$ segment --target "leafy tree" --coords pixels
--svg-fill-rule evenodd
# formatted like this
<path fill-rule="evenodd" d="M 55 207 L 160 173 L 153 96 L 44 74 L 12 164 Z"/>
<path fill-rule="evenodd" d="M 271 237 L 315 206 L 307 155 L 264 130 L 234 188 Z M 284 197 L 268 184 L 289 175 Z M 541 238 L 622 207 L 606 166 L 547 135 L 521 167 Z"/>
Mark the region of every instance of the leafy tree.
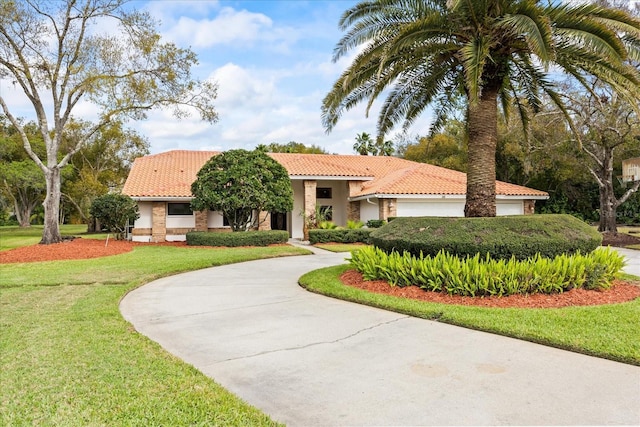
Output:
<path fill-rule="evenodd" d="M 274 142 L 267 145 L 260 145 L 256 148 L 266 152 L 277 153 L 291 153 L 314 154 L 329 154 L 323 148 L 315 145 L 307 146 L 303 144 L 294 141 L 290 141 L 290 142 L 286 144 L 276 143 Z"/>
<path fill-rule="evenodd" d="M 89 209 L 94 198 L 110 191 L 120 190 L 126 179 L 134 159 L 149 153 L 149 141 L 134 131 L 124 128 L 122 122 L 112 122 L 99 130 L 83 143 L 82 147 L 69 161 L 72 168 L 72 175 L 63 182 L 62 189 L 62 195 L 75 207 L 75 214 L 84 222 L 89 224 L 89 231 L 94 231 L 95 225 L 90 219 Z M 82 121 L 72 121 L 65 130 L 64 144 L 77 145 L 76 139 L 83 137 L 87 129 L 92 127 L 93 123 Z"/>
<path fill-rule="evenodd" d="M 116 234 L 117 239 L 121 239 L 125 236 L 127 224 L 132 224 L 139 216 L 137 202 L 132 199 L 128 196 L 123 194 L 105 194 L 95 198 L 91 206 L 90 211 L 91 215 L 97 219 L 104 228 L 108 231 Z"/>
<path fill-rule="evenodd" d="M 459 171 L 466 171 L 467 161 L 467 157 L 466 146 L 463 141 L 457 141 L 451 136 L 443 133 L 440 133 L 426 137 L 420 137 L 416 143 L 407 145 L 405 149 L 404 158 L 410 160 L 423 163 L 427 163 Z"/>
<path fill-rule="evenodd" d="M 228 221 L 233 231 L 245 231 L 256 227 L 261 221 L 259 217 L 260 212 L 290 212 L 293 208 L 293 192 L 288 174 L 285 168 L 266 154 L 263 150 L 250 151 L 239 149 L 224 152 L 211 158 L 198 172 L 196 181 L 190 186 L 194 198 L 191 203 L 192 208 L 197 211 L 208 210 L 221 212 Z"/>
<path fill-rule="evenodd" d="M 396 123 L 403 122 L 406 130 L 429 104 L 435 107 L 434 129 L 439 129 L 460 95 L 465 98 L 468 135 L 468 164 L 465 216 L 495 216 L 495 162 L 499 108 L 506 116 L 515 108 L 526 128 L 529 121 L 529 107 L 535 112 L 542 107 L 541 92 L 547 94 L 554 104 L 558 104 L 569 122 L 570 117 L 549 75 L 548 69 L 564 71 L 584 84 L 584 75 L 596 75 L 629 100 L 640 97 L 640 70 L 624 62 L 629 57 L 640 58 L 640 21 L 624 11 L 595 5 L 521 0 L 373 0 L 360 2 L 342 15 L 339 27 L 347 32 L 336 46 L 333 60 L 337 61 L 358 48 L 356 56 L 323 100 L 322 122 L 329 132 L 336 124 L 343 113 L 367 99 L 367 113 L 377 97 L 387 94 L 378 117 L 377 134 L 383 137 Z"/>
<path fill-rule="evenodd" d="M 210 82 L 201 82 L 191 76 L 191 67 L 197 63 L 196 55 L 190 49 L 182 49 L 171 43 L 163 43 L 149 14 L 134 10 L 127 5 L 127 0 L 63 0 L 59 1 L 39 0 L 9 1 L 1 0 L 0 5 L 0 78 L 9 79 L 24 92 L 31 104 L 37 120 L 39 132 L 46 148 L 46 155 L 41 155 L 34 148 L 33 141 L 20 122 L 11 112 L 13 100 L 0 93 L 0 106 L 21 137 L 24 149 L 43 172 L 47 189 L 44 203 L 45 221 L 41 243 L 55 243 L 61 240 L 58 222 L 61 192 L 61 170 L 93 135 L 114 120 L 144 119 L 149 111 L 156 108 L 171 107 L 177 119 L 189 115 L 189 109 L 198 111 L 203 120 L 214 122 L 218 119 L 211 102 L 216 98 L 216 85 Z M 71 145 L 63 144 L 64 133 L 74 111 L 81 101 L 92 102 L 100 111 L 99 120 Z M 105 29 L 118 28 L 118 32 L 105 33 Z"/>
<path fill-rule="evenodd" d="M 30 227 L 30 219 L 34 209 L 44 201 L 46 189 L 44 178 L 40 170 L 28 157 L 22 146 L 19 135 L 15 127 L 0 116 L 0 193 L 4 201 L 3 205 L 10 208 L 21 227 Z M 38 138 L 39 134 L 36 123 L 30 122 L 23 125 L 25 130 L 33 139 L 36 151 L 44 152 L 44 144 Z"/>

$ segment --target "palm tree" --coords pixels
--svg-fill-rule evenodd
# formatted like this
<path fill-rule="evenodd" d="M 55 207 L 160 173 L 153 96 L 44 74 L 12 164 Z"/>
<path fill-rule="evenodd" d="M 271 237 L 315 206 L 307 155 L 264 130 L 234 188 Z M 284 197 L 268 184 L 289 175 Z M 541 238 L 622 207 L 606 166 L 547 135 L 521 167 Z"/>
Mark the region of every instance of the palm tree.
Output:
<path fill-rule="evenodd" d="M 562 110 L 570 124 L 570 118 L 548 70 L 562 70 L 587 87 L 585 75 L 596 76 L 637 106 L 640 95 L 640 71 L 625 61 L 640 59 L 640 21 L 623 11 L 590 4 L 573 5 L 531 0 L 372 0 L 361 2 L 345 12 L 340 21 L 340 28 L 346 32 L 335 48 L 334 62 L 355 50 L 360 51 L 323 100 L 322 117 L 326 131 L 331 131 L 343 113 L 363 101 L 368 101 L 367 114 L 376 99 L 385 91 L 386 96 L 378 118 L 377 129 L 379 139 L 400 121 L 407 129 L 428 105 L 433 105 L 437 114 L 431 130 L 437 130 L 460 96 L 465 99 L 469 142 L 468 157 L 466 216 L 495 216 L 495 158 L 498 114 L 516 110 L 526 130 L 530 110 L 537 111 L 542 105 L 541 93 L 545 93 Z"/>
<path fill-rule="evenodd" d="M 365 132 L 356 135 L 356 141 L 353 146 L 355 152 L 361 155 L 368 155 L 371 151 L 374 145 L 374 143 L 369 134 Z"/>

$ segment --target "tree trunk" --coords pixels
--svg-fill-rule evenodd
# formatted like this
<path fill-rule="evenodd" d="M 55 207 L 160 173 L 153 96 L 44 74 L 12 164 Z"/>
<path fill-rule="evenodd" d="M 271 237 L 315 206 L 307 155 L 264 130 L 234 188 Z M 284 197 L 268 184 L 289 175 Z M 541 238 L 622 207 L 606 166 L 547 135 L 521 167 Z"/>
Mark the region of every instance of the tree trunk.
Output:
<path fill-rule="evenodd" d="M 45 172 L 45 176 L 47 191 L 47 195 L 43 204 L 44 208 L 44 227 L 42 239 L 39 244 L 47 244 L 58 243 L 62 241 L 59 226 L 58 216 L 59 212 L 61 192 L 61 184 L 60 169 L 56 166 L 48 168 Z"/>
<path fill-rule="evenodd" d="M 613 185 L 613 150 L 605 146 L 604 151 L 604 158 L 602 164 L 602 168 L 598 171 L 601 184 L 599 189 L 600 207 L 600 218 L 598 232 L 606 232 L 617 233 L 617 224 L 616 222 L 618 202 L 615 195 Z"/>
<path fill-rule="evenodd" d="M 481 96 L 476 105 L 468 105 L 468 131 L 469 135 L 468 150 L 469 161 L 467 175 L 466 203 L 464 211 L 466 217 L 496 217 L 495 195 L 496 175 L 495 161 L 497 140 L 497 87 L 485 87 Z"/>
<path fill-rule="evenodd" d="M 14 213 L 18 222 L 20 227 L 24 228 L 26 227 L 30 227 L 30 218 L 32 210 L 23 204 L 19 204 L 14 197 Z"/>

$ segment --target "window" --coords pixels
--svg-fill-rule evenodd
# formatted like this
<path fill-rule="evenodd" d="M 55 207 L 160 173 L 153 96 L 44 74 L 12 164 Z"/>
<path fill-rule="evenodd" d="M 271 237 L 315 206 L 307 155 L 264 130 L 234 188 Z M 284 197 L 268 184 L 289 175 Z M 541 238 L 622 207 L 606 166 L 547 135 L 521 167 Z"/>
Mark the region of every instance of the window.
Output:
<path fill-rule="evenodd" d="M 317 187 L 316 190 L 316 198 L 319 199 L 331 199 L 332 197 L 332 188 L 330 187 Z"/>
<path fill-rule="evenodd" d="M 189 216 L 193 215 L 193 211 L 192 211 L 190 203 L 168 203 L 168 215 L 178 215 Z"/>

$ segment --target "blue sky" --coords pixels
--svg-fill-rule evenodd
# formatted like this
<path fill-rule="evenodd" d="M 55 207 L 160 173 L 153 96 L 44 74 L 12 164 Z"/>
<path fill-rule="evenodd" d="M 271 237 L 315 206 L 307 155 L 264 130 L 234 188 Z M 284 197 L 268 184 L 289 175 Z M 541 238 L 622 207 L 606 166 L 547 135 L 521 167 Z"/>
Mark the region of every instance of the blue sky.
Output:
<path fill-rule="evenodd" d="M 194 73 L 201 79 L 213 79 L 219 83 L 219 94 L 215 103 L 220 115 L 220 121 L 212 126 L 194 119 L 175 122 L 168 113 L 156 112 L 146 122 L 132 123 L 133 127 L 150 139 L 152 153 L 175 149 L 206 149 L 221 150 L 235 148 L 253 149 L 258 144 L 296 142 L 318 145 L 333 153 L 351 153 L 356 134 L 363 132 L 375 133 L 376 107 L 367 119 L 363 106 L 345 114 L 339 124 L 329 135 L 321 126 L 320 107 L 323 98 L 348 63 L 348 57 L 336 64 L 331 61 L 334 46 L 342 35 L 337 26 L 340 15 L 357 2 L 352 0 L 272 1 L 162 1 L 135 1 L 134 6 L 147 10 L 161 21 L 160 31 L 164 38 L 184 47 L 190 46 L 198 55 L 201 62 Z M 428 131 L 429 117 L 425 117 L 411 128 L 411 134 L 424 134 Z"/>

